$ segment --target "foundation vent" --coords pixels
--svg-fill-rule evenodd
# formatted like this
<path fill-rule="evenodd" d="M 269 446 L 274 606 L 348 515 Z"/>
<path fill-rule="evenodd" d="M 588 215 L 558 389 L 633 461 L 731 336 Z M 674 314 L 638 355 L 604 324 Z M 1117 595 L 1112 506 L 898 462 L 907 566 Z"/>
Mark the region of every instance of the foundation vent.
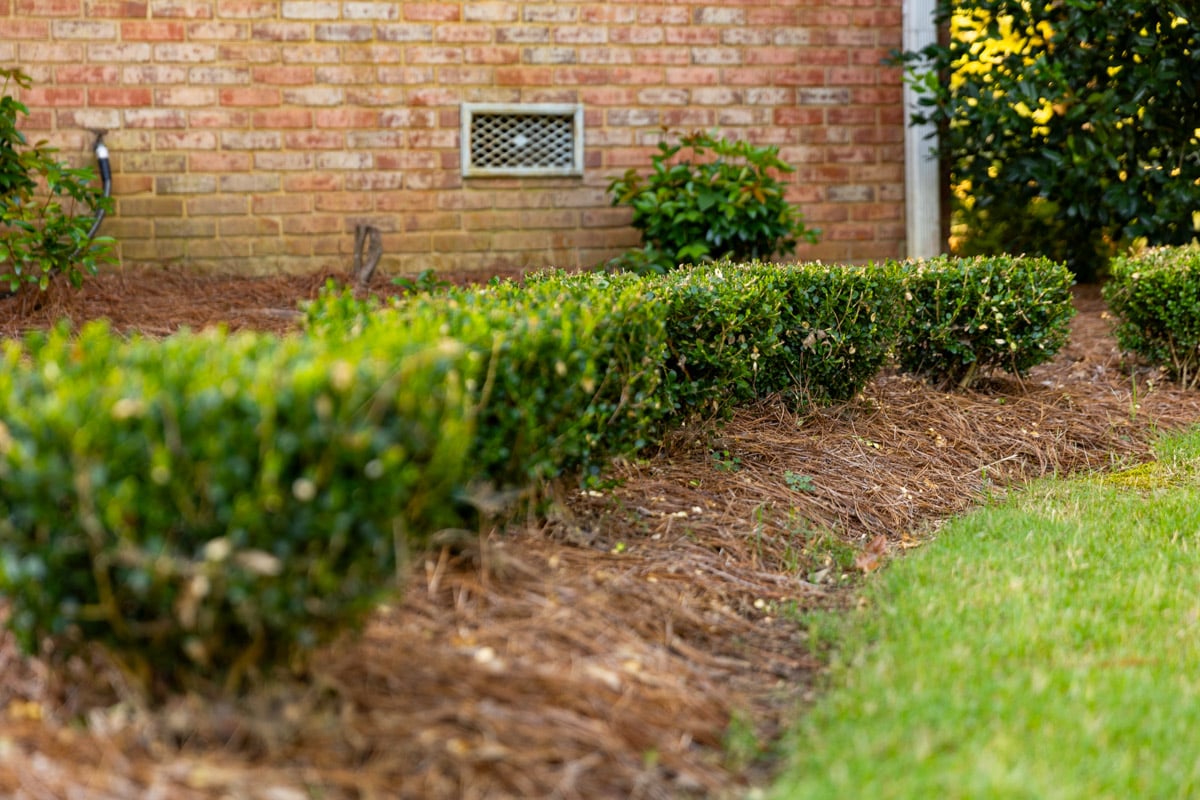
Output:
<path fill-rule="evenodd" d="M 508 176 L 574 176 L 583 174 L 583 111 L 581 105 L 536 104 L 518 105 L 464 104 L 462 108 L 462 170 L 465 177 Z"/>

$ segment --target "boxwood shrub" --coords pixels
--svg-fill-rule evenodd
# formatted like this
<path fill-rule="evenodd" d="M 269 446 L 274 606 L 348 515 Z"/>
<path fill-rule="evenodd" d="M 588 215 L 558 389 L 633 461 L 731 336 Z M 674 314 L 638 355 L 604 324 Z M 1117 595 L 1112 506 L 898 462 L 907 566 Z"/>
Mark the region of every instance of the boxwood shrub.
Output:
<path fill-rule="evenodd" d="M 877 374 L 890 357 L 902 320 L 900 271 L 893 265 L 860 267 L 818 264 L 749 264 L 710 264 L 656 278 L 656 301 L 662 303 L 667 322 L 670 354 L 665 367 L 672 406 L 681 414 L 727 411 L 734 404 L 779 393 L 801 403 L 824 403 L 849 399 Z"/>
<path fill-rule="evenodd" d="M 902 272 L 892 263 L 851 266 L 810 263 L 777 267 L 777 278 L 785 287 L 782 333 L 786 360 L 775 369 L 777 376 L 772 385 L 815 403 L 841 402 L 852 398 L 890 361 L 901 330 L 907 321 L 904 311 Z"/>
<path fill-rule="evenodd" d="M 942 257 L 905 263 L 906 298 L 910 317 L 900 336 L 897 353 L 901 368 L 926 377 L 940 385 L 967 388 L 992 369 L 1021 375 L 1052 358 L 1067 341 L 1070 321 L 1075 314 L 1071 292 L 1074 277 L 1065 265 L 1041 258 L 1000 255 L 968 258 Z"/>
<path fill-rule="evenodd" d="M 402 320 L 438 320 L 441 330 L 471 348 L 482 360 L 482 378 L 475 392 L 479 424 L 470 459 L 486 478 L 498 486 L 526 486 L 566 473 L 588 478 L 605 468 L 614 456 L 634 453 L 656 439 L 667 411 L 658 391 L 666 345 L 664 321 L 648 299 L 646 285 L 632 276 L 549 272 L 529 277 L 524 283 L 502 281 L 483 288 L 457 290 L 435 296 L 417 296 L 399 306 Z"/>
<path fill-rule="evenodd" d="M 784 296 L 770 269 L 752 268 L 725 262 L 675 271 L 646 281 L 653 289 L 653 300 L 665 322 L 669 351 L 663 366 L 665 374 L 664 393 L 673 412 L 678 415 L 725 413 L 735 404 L 768 394 L 772 390 L 759 370 L 768 358 L 776 358 L 782 348 L 781 321 Z"/>
<path fill-rule="evenodd" d="M 403 331 L 414 325 L 433 325 L 468 348 L 481 361 L 481 379 L 470 386 L 478 416 L 477 434 L 468 457 L 480 480 L 504 488 L 524 488 L 566 473 L 585 479 L 601 471 L 614 456 L 636 452 L 657 438 L 669 409 L 659 391 L 666 348 L 666 328 L 660 310 L 652 304 L 650 285 L 631 274 L 544 272 L 528 276 L 523 282 L 497 280 L 484 287 L 450 288 L 436 294 L 416 294 L 382 303 L 330 285 L 306 309 L 306 324 L 311 335 L 330 340 L 349 340 L 377 328 Z"/>
<path fill-rule="evenodd" d="M 1104 298 L 1119 321 L 1114 333 L 1121 347 L 1166 370 L 1170 377 L 1188 388 L 1200 387 L 1200 246 L 1193 245 L 1185 247 L 1154 248 L 1134 255 L 1118 257 L 1110 264 L 1110 279 L 1102 289 Z"/>
<path fill-rule="evenodd" d="M 74 335 L 63 329 L 4 344 L 0 366 L 0 590 L 10 603 L 9 627 L 28 651 L 50 636 L 56 654 L 68 655 L 94 641 L 102 644 L 151 690 L 214 680 L 234 688 L 250 677 L 302 657 L 310 648 L 359 623 L 381 594 L 393 588 L 398 561 L 411 542 L 452 521 L 453 498 L 462 488 L 473 427 L 468 384 L 479 361 L 430 326 L 410 328 L 404 339 L 374 335 L 333 348 L 296 337 L 211 333 L 125 341 L 97 323 Z"/>

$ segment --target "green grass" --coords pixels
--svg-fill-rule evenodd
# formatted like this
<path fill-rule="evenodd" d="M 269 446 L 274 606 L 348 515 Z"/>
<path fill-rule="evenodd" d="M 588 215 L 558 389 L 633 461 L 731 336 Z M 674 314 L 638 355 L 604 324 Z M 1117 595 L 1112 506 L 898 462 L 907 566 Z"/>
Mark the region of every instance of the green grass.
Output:
<path fill-rule="evenodd" d="M 1199 430 L 1161 443 L 1156 478 L 1125 481 L 1107 476 L 1041 482 L 1003 502 L 951 522 L 930 543 L 895 562 L 867 586 L 863 611 L 846 619 L 828 692 L 806 715 L 787 743 L 791 766 L 768 794 L 773 798 L 1155 798 L 1200 797 L 1200 434 Z"/>

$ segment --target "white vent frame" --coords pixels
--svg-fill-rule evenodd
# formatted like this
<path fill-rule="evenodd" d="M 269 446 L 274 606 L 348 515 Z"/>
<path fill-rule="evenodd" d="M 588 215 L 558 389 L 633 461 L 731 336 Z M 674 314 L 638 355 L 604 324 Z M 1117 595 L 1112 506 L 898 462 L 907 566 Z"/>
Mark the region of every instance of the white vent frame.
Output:
<path fill-rule="evenodd" d="M 464 103 L 461 107 L 461 131 L 460 142 L 462 175 L 468 177 L 582 176 L 584 171 L 584 116 L 582 104 L 520 104 Z M 552 158 L 539 158 L 537 154 L 531 154 L 527 164 L 496 164 L 503 158 L 489 159 L 486 152 L 479 152 L 472 134 L 486 118 L 495 118 L 498 125 L 537 125 L 536 119 L 544 117 L 548 121 L 567 121 L 570 126 L 570 142 L 552 143 Z M 506 118 L 526 118 L 526 123 Z M 518 150 L 525 144 L 518 141 L 514 146 Z"/>

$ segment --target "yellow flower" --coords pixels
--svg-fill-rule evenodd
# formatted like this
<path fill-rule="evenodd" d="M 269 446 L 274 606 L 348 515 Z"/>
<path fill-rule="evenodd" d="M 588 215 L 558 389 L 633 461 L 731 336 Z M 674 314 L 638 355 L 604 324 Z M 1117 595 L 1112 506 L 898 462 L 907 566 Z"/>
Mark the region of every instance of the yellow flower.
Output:
<path fill-rule="evenodd" d="M 1054 115 L 1054 108 L 1048 104 L 1041 107 L 1032 113 L 1032 118 L 1037 125 L 1044 126 Z"/>

